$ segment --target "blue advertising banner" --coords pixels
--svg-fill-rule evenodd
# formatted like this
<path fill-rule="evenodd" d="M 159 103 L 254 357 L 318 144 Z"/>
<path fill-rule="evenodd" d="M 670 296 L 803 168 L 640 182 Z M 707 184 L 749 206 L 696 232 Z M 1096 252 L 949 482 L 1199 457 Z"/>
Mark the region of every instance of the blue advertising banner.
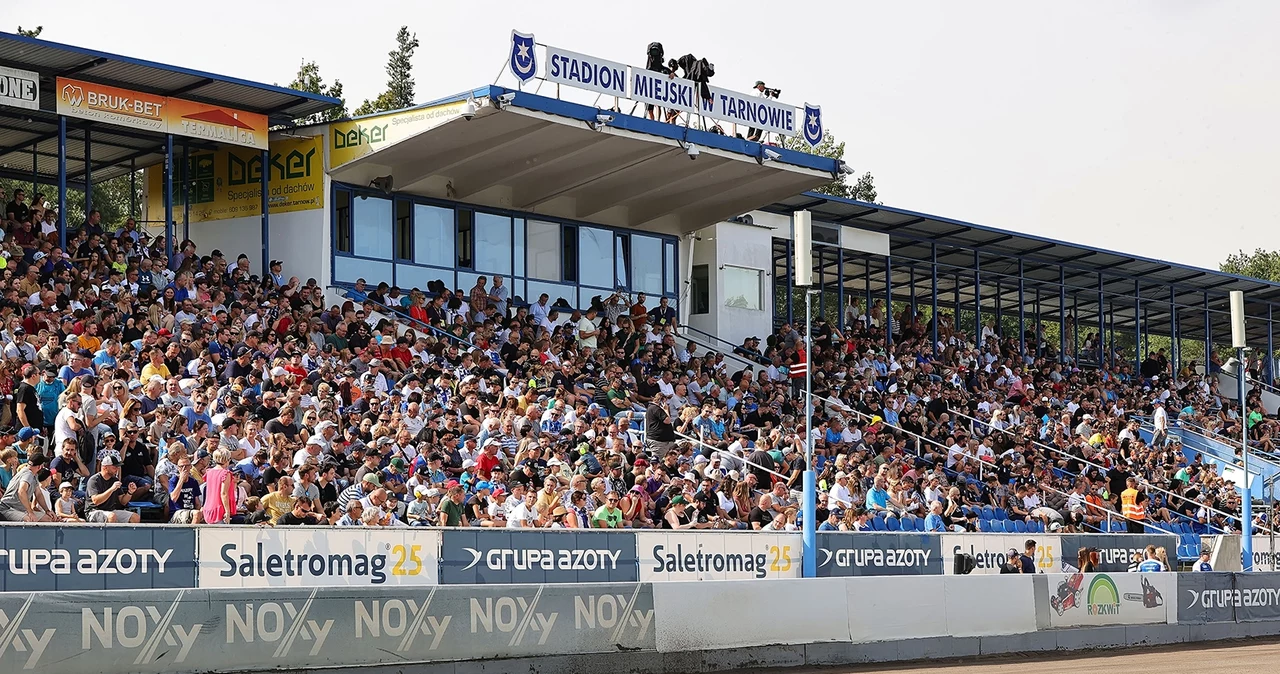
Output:
<path fill-rule="evenodd" d="M 190 528 L 114 526 L 45 526 L 7 525 L 0 528 L 0 591 L 8 592 L 108 590 L 127 589 L 196 588 L 196 531 Z"/>
<path fill-rule="evenodd" d="M 817 535 L 818 553 L 817 577 L 881 576 L 900 575 L 943 575 L 942 545 L 941 536 L 925 534 L 830 532 L 821 532 Z"/>
<path fill-rule="evenodd" d="M 499 530 L 489 529 L 480 531 L 443 530 L 440 557 L 440 584 L 634 582 L 638 581 L 638 565 L 635 534 L 628 532 L 575 532 Z"/>

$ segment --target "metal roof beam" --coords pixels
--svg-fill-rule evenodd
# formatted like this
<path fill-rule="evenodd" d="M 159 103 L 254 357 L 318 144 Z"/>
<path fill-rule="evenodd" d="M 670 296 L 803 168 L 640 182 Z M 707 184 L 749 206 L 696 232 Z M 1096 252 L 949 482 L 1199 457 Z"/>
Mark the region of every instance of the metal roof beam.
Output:
<path fill-rule="evenodd" d="M 92 59 L 74 67 L 57 72 L 54 77 L 63 77 L 79 73 L 99 65 L 105 64 L 109 60 L 103 57 Z"/>
<path fill-rule="evenodd" d="M 168 94 L 171 96 L 177 96 L 211 84 L 215 83 L 215 80 L 211 78 L 201 78 L 201 79 L 173 90 Z"/>
<path fill-rule="evenodd" d="M 914 218 L 916 219 L 909 220 L 882 228 L 882 231 L 893 231 L 925 222 L 926 222 L 926 218 Z"/>
<path fill-rule="evenodd" d="M 100 162 L 95 162 L 91 167 L 89 173 L 114 166 L 123 164 L 150 154 L 162 154 L 166 151 L 164 146 L 160 146 L 138 151 L 130 155 L 116 159 Z M 78 178 L 86 174 L 82 168 L 80 171 L 73 173 L 68 173 L 68 178 Z"/>
<path fill-rule="evenodd" d="M 929 240 L 936 241 L 947 237 L 956 235 L 970 231 L 972 231 L 972 227 L 961 226 L 956 229 L 951 231 L 942 233 L 929 238 Z"/>

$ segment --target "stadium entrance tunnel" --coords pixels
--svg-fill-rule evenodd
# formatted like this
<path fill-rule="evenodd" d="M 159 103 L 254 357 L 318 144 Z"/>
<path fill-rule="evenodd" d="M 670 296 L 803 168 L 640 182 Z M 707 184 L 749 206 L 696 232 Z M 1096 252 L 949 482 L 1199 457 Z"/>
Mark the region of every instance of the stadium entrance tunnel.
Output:
<path fill-rule="evenodd" d="M 765 149 L 755 143 L 520 92 L 512 102 L 499 103 L 496 98 L 480 98 L 472 116 L 460 115 L 331 169 L 332 179 L 356 185 L 388 185 L 383 179 L 391 177 L 389 191 L 535 213 L 552 217 L 681 235 L 827 183 L 833 174 L 817 166 L 830 160 L 771 147 L 773 158 L 761 162 Z"/>

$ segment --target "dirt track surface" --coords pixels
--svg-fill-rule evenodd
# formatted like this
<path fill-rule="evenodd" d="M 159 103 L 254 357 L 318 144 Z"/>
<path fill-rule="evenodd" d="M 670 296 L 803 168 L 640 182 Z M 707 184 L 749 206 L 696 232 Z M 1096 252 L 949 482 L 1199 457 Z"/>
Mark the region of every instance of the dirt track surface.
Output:
<path fill-rule="evenodd" d="M 1201 645 L 1165 646 L 1152 648 L 1098 651 L 1069 654 L 996 656 L 989 658 L 841 667 L 756 670 L 744 670 L 738 674 L 859 674 L 874 672 L 889 672 L 895 674 L 1025 674 L 1030 671 L 1057 674 L 1098 674 L 1102 672 L 1166 672 L 1193 671 L 1197 674 L 1240 674 L 1246 672 L 1276 671 L 1280 660 L 1280 641 L 1269 639 L 1220 642 Z"/>

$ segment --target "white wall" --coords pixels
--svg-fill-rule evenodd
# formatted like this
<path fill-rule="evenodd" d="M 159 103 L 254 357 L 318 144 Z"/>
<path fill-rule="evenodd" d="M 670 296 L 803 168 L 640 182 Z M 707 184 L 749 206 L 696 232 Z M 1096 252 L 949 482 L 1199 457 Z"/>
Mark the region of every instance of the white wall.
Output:
<path fill-rule="evenodd" d="M 717 315 L 717 329 L 713 334 L 730 343 L 739 344 L 748 336 L 766 337 L 772 330 L 773 277 L 772 272 L 772 239 L 775 233 L 772 228 L 728 222 L 716 224 L 714 238 L 716 259 L 711 269 L 712 284 L 715 289 L 711 308 Z M 747 309 L 725 306 L 729 294 L 725 284 L 725 266 L 731 266 L 760 271 L 762 290 L 759 309 Z"/>
<path fill-rule="evenodd" d="M 709 299 L 709 312 L 704 314 L 692 314 L 693 302 L 692 289 L 689 283 L 691 266 L 682 266 L 680 272 L 681 292 L 682 290 L 681 302 L 686 303 L 689 308 L 687 319 L 689 325 L 699 330 L 712 334 L 717 334 L 717 314 L 715 309 L 719 295 L 714 282 L 714 275 L 710 276 Z M 696 232 L 693 242 L 687 237 L 680 239 L 680 257 L 682 261 L 688 260 L 692 247 L 693 266 L 707 264 L 710 271 L 715 269 L 716 250 L 715 243 L 715 225 Z"/>
<path fill-rule="evenodd" d="M 331 257 L 332 243 L 329 229 L 330 211 L 327 198 L 325 208 L 271 215 L 270 223 L 270 256 L 285 263 L 282 272 L 286 277 L 297 276 L 303 284 L 310 278 L 315 278 L 321 287 L 329 285 L 331 277 Z M 326 178 L 326 198 L 329 193 Z"/>
<path fill-rule="evenodd" d="M 261 275 L 262 271 L 261 266 L 261 218 L 257 215 L 229 219 L 192 223 L 189 232 L 190 239 L 196 243 L 198 255 L 208 255 L 215 249 L 220 250 L 229 262 L 236 260 L 241 253 L 248 255 L 251 265 L 252 273 Z M 174 246 L 181 241 L 181 225 L 178 225 L 178 238 Z"/>

